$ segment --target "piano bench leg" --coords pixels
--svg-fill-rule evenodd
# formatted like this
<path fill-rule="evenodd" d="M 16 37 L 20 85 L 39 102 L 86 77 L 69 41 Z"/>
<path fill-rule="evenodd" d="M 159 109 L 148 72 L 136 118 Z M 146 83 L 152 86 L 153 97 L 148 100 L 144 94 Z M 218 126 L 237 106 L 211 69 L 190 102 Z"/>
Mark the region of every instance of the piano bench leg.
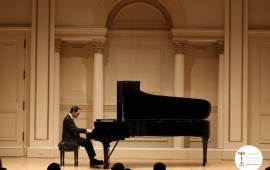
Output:
<path fill-rule="evenodd" d="M 208 138 L 210 137 L 202 137 L 203 149 L 203 162 L 202 164 L 204 167 L 207 162 L 207 152 Z"/>
<path fill-rule="evenodd" d="M 60 166 L 64 166 L 64 163 L 65 151 L 62 151 L 61 149 L 60 154 Z"/>
<path fill-rule="evenodd" d="M 202 164 L 204 167 L 207 162 L 207 159 L 205 158 L 203 158 L 203 163 Z"/>
<path fill-rule="evenodd" d="M 74 153 L 74 165 L 75 167 L 78 166 L 78 150 L 75 150 Z"/>

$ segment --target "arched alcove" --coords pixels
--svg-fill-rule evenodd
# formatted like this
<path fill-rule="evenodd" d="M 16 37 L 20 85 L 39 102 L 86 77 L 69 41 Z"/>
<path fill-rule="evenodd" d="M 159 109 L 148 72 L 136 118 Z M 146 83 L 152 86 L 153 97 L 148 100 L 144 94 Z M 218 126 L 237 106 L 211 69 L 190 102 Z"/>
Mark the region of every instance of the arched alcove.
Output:
<path fill-rule="evenodd" d="M 135 9 L 135 6 L 144 4 L 142 11 L 143 10 L 144 10 L 151 6 L 152 6 L 152 8 L 148 8 L 152 14 L 158 14 L 158 11 L 162 14 L 165 19 L 167 19 L 167 26 L 171 24 L 172 29 L 182 28 L 186 28 L 186 23 L 184 13 L 182 8 L 177 0 L 139 0 L 127 0 L 123 1 L 119 0 L 102 0 L 96 10 L 93 20 L 93 28 L 106 28 L 107 22 L 110 21 L 114 21 L 110 18 L 113 17 L 118 17 L 117 19 L 124 13 L 127 8 L 131 8 Z M 121 28 L 121 27 L 118 22 L 118 26 L 114 24 L 114 27 L 117 27 Z M 141 14 L 140 12 L 141 8 L 140 10 L 139 8 L 137 12 Z M 148 20 L 150 16 L 145 16 Z M 163 28 L 160 26 L 158 26 L 159 29 Z M 156 8 L 157 12 L 153 9 Z M 126 6 L 128 7 L 126 8 L 122 8 Z M 135 4 L 130 4 L 130 3 L 134 3 Z M 118 13 L 118 16 L 115 15 Z M 124 21 L 127 23 L 127 20 Z M 144 24 L 145 26 L 146 28 L 146 24 Z M 146 3 L 148 3 L 148 7 L 147 4 Z"/>
<path fill-rule="evenodd" d="M 123 1 L 117 4 L 111 11 L 108 16 L 105 27 L 112 30 L 165 30 L 169 30 L 173 28 L 173 25 L 171 17 L 169 13 L 165 7 L 157 1 L 153 1 L 145 0 L 138 1 L 126 0 L 128 1 Z"/>

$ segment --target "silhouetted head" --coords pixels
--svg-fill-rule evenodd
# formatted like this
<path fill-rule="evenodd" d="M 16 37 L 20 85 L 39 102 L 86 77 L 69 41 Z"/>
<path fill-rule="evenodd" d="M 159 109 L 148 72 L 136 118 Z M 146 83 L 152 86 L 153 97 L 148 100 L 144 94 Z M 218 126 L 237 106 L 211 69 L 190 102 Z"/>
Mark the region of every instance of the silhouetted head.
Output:
<path fill-rule="evenodd" d="M 72 108 L 71 106 L 70 114 L 71 114 L 73 118 L 77 118 L 79 116 L 80 112 L 80 108 L 77 106 L 73 106 Z"/>
<path fill-rule="evenodd" d="M 48 166 L 47 170 L 61 170 L 60 165 L 57 163 L 52 163 Z"/>
<path fill-rule="evenodd" d="M 158 162 L 154 165 L 153 170 L 166 170 L 166 165 L 165 164 L 161 162 Z"/>
<path fill-rule="evenodd" d="M 125 170 L 124 165 L 122 163 L 118 162 L 119 163 L 115 163 L 111 169 L 112 170 Z"/>

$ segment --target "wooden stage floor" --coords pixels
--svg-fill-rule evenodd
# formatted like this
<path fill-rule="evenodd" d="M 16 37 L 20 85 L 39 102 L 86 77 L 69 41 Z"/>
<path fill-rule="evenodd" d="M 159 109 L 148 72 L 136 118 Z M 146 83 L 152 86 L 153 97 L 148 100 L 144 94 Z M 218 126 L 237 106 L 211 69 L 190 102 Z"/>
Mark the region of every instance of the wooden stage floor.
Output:
<path fill-rule="evenodd" d="M 166 170 L 239 170 L 235 164 L 235 162 L 231 160 L 229 161 L 213 160 L 209 160 L 205 166 L 202 166 L 202 160 L 162 160 L 140 159 L 111 159 L 110 162 L 111 162 L 110 167 L 117 162 L 122 162 L 126 168 L 130 168 L 132 170 L 153 170 L 154 163 L 159 162 L 163 162 L 167 166 Z M 48 165 L 53 162 L 59 163 L 59 158 L 36 158 L 14 157 L 2 157 L 3 168 L 4 166 L 8 170 L 47 170 Z M 65 158 L 65 166 L 61 166 L 61 170 L 96 170 L 98 169 L 103 170 L 103 167 L 97 168 L 89 168 L 89 159 L 79 159 L 78 167 L 74 167 L 74 162 L 73 158 Z M 263 163 L 259 169 L 260 170 L 265 170 L 265 168 L 270 166 L 270 160 L 263 160 Z"/>

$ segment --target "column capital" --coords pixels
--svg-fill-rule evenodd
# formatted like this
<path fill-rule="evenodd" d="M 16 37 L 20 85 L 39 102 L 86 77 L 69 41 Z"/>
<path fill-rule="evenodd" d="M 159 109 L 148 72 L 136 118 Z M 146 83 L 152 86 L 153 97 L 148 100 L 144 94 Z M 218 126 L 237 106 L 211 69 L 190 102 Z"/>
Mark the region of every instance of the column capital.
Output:
<path fill-rule="evenodd" d="M 62 40 L 60 39 L 55 39 L 55 52 L 61 53 L 60 52 L 62 48 Z"/>
<path fill-rule="evenodd" d="M 173 41 L 174 51 L 175 49 L 175 54 L 185 54 L 186 47 L 187 43 L 186 41 Z"/>
<path fill-rule="evenodd" d="M 219 54 L 224 54 L 224 41 L 217 41 L 217 50 Z"/>
<path fill-rule="evenodd" d="M 94 40 L 92 44 L 92 45 L 94 49 L 94 53 L 103 53 L 103 52 L 105 45 L 105 40 Z"/>

